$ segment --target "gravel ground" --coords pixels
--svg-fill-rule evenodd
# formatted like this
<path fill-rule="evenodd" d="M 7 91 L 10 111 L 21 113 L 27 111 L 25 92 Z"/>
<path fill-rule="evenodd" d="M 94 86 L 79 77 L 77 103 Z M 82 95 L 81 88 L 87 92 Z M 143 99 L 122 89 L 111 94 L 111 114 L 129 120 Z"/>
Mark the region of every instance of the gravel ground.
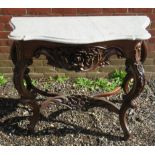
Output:
<path fill-rule="evenodd" d="M 23 106 L 19 103 L 18 99 L 18 95 L 11 81 L 7 83 L 5 87 L 0 87 L 0 145 L 39 145 L 58 145 L 56 146 L 65 145 L 83 145 L 93 145 L 97 146 L 108 145 L 155 145 L 155 80 L 151 79 L 146 86 L 145 89 L 139 98 L 137 99 L 138 105 L 137 109 L 133 110 L 129 110 L 128 119 L 129 117 L 129 126 L 133 133 L 133 137 L 127 141 L 122 140 L 123 133 L 119 123 L 118 115 L 114 113 L 110 112 L 106 109 L 98 108 L 94 108 L 90 109 L 86 112 L 81 111 L 69 110 L 64 107 L 60 105 L 52 105 L 46 112 L 42 114 L 40 119 L 36 126 L 34 134 L 28 134 L 26 128 L 28 123 L 29 123 L 28 119 L 31 115 L 31 111 L 30 107 Z M 87 91 L 83 89 L 78 89 L 73 86 L 71 79 L 63 84 L 54 83 L 49 87 L 48 85 L 49 90 L 55 92 L 63 93 L 67 95 L 76 94 L 88 95 L 96 93 L 96 92 Z M 40 87 L 45 86 L 46 79 L 40 79 L 39 84 Z M 119 99 L 121 95 L 112 97 L 114 99 Z M 116 104 L 120 105 L 119 103 Z"/>

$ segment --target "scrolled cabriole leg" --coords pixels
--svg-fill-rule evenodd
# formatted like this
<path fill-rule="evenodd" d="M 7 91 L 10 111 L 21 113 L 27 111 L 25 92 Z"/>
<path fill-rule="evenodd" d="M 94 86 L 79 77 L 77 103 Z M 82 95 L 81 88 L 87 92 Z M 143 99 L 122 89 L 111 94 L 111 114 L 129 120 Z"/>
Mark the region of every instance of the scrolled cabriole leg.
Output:
<path fill-rule="evenodd" d="M 35 94 L 31 92 L 29 86 L 27 86 L 24 84 L 24 80 L 27 73 L 28 69 L 27 67 L 31 60 L 26 60 L 24 61 L 18 61 L 16 64 L 14 71 L 14 77 L 13 79 L 15 87 L 20 95 L 21 97 L 21 99 L 20 100 L 22 104 L 27 104 L 31 106 L 32 108 L 33 115 L 30 119 L 30 124 L 28 128 L 29 130 L 33 131 L 36 124 L 39 118 L 39 111 L 40 107 L 39 106 L 36 102 L 35 100 L 36 96 Z"/>
<path fill-rule="evenodd" d="M 136 57 L 131 58 L 126 60 L 126 70 L 127 74 L 125 78 L 122 86 L 125 93 L 125 94 L 123 97 L 123 103 L 120 109 L 119 115 L 120 123 L 124 133 L 124 139 L 126 140 L 130 138 L 131 136 L 131 132 L 128 127 L 127 118 L 127 112 L 130 108 L 134 108 L 137 106 L 134 101 L 134 99 L 135 99 L 139 96 L 143 89 L 145 84 L 145 79 L 143 66 L 141 60 L 141 44 L 137 44 L 136 48 L 135 46 L 134 55 Z M 132 86 L 131 84 L 132 82 Z"/>
<path fill-rule="evenodd" d="M 130 103 L 126 103 L 124 102 L 120 110 L 119 115 L 120 124 L 123 131 L 124 135 L 123 139 L 126 140 L 128 140 L 131 136 L 131 131 L 129 129 L 127 119 L 127 112 L 130 107 Z"/>
<path fill-rule="evenodd" d="M 32 89 L 31 85 L 31 81 L 28 81 L 27 79 L 29 71 L 28 66 L 32 64 L 32 58 L 24 59 L 23 58 L 22 46 L 20 42 L 16 42 L 18 43 L 14 43 L 13 49 L 11 55 L 11 57 L 13 61 L 15 66 L 14 71 L 13 80 L 15 87 L 17 90 L 21 98 L 20 100 L 22 104 L 27 104 L 31 106 L 32 108 L 33 115 L 30 119 L 30 123 L 29 128 L 31 130 L 33 130 L 39 118 L 39 111 L 40 107 L 39 106 L 36 102 L 35 100 L 36 96 L 31 90 Z M 24 81 L 25 79 L 25 83 Z"/>

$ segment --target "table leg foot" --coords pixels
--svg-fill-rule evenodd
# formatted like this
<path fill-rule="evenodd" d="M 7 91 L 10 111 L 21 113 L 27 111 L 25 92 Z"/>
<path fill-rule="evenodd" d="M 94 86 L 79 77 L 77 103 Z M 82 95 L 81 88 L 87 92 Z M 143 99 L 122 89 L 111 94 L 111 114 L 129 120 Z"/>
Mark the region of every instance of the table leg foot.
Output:
<path fill-rule="evenodd" d="M 40 113 L 40 109 L 39 104 L 38 106 L 36 102 L 32 102 L 28 104 L 32 107 L 32 109 L 33 114 L 30 119 L 30 124 L 28 126 L 28 130 L 33 131 L 34 131 L 34 129 L 39 119 Z"/>
<path fill-rule="evenodd" d="M 127 111 L 128 111 L 130 107 L 129 104 L 126 104 L 124 103 L 121 108 L 119 112 L 119 116 L 120 124 L 124 134 L 124 139 L 127 140 L 131 137 L 131 131 L 129 129 L 127 119 Z"/>
<path fill-rule="evenodd" d="M 30 132 L 33 132 L 36 125 L 40 117 L 40 107 L 34 99 L 21 99 L 21 103 L 25 105 L 29 105 L 32 109 L 32 113 L 33 113 L 29 120 L 30 122 L 28 126 L 27 127 Z"/>

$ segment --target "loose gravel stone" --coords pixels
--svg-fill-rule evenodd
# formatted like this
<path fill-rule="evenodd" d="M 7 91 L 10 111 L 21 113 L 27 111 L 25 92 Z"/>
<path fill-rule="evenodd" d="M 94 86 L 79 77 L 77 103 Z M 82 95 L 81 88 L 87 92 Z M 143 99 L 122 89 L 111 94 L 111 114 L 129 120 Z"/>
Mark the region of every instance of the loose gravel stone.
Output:
<path fill-rule="evenodd" d="M 114 113 L 110 112 L 106 109 L 98 108 L 92 108 L 85 112 L 84 111 L 68 110 L 64 106 L 60 105 L 52 105 L 47 109 L 45 111 L 41 111 L 41 116 L 35 128 L 35 133 L 27 133 L 27 126 L 29 123 L 29 118 L 32 114 L 31 108 L 28 106 L 24 106 L 20 103 L 18 99 L 19 97 L 17 92 L 14 88 L 13 84 L 10 80 L 4 87 L 0 87 L 0 145 L 23 145 L 27 146 L 32 145 L 44 146 L 47 145 L 51 146 L 70 145 L 78 146 L 107 145 L 121 145 L 125 146 L 130 145 L 155 145 L 155 80 L 151 79 L 147 84 L 143 92 L 139 98 L 134 101 L 138 103 L 137 109 L 129 109 L 128 116 L 129 126 L 133 133 L 133 137 L 127 141 L 122 140 L 123 133 L 119 122 L 118 115 Z M 68 80 L 62 84 L 55 82 L 48 86 L 50 92 L 62 93 L 66 95 L 80 94 L 81 95 L 90 95 L 101 92 L 101 90 L 93 91 L 77 88 L 73 84 L 72 80 Z M 45 90 L 46 83 L 48 79 L 43 78 L 38 81 L 38 87 Z M 109 98 L 109 100 L 120 100 L 123 94 L 120 94 Z M 120 107 L 121 103 L 119 102 L 115 104 Z M 44 99 L 42 96 L 37 97 Z"/>

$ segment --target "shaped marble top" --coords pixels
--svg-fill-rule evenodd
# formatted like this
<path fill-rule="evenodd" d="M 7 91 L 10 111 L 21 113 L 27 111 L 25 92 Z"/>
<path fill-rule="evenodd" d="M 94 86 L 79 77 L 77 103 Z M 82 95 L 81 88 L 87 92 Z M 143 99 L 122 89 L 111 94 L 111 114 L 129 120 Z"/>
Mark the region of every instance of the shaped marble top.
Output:
<path fill-rule="evenodd" d="M 101 42 L 105 41 L 120 40 L 145 40 L 150 38 L 151 36 L 146 29 L 150 23 L 150 19 L 145 16 L 77 16 L 73 16 L 71 17 L 13 17 L 10 22 L 11 26 L 12 26 L 13 30 L 8 37 L 13 40 L 22 40 L 26 41 L 31 40 L 41 40 L 54 42 L 58 43 L 73 44 L 85 44 Z"/>

